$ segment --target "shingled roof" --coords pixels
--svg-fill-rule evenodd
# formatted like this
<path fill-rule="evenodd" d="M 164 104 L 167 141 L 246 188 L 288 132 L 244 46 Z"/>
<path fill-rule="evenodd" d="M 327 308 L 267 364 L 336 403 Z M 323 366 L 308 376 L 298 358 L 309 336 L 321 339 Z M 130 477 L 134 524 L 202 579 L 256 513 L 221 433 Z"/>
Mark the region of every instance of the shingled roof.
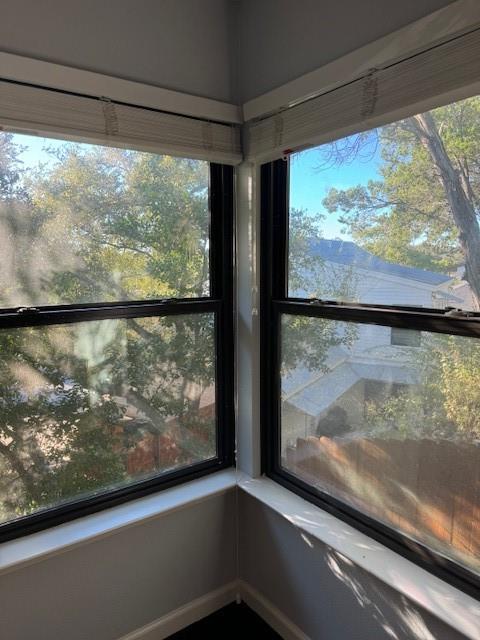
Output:
<path fill-rule="evenodd" d="M 318 255 L 324 260 L 332 262 L 383 273 L 432 285 L 439 285 L 452 279 L 450 276 L 435 272 L 400 265 L 386 261 L 357 246 L 354 242 L 348 241 L 328 239 L 321 239 L 313 241 L 311 248 L 312 255 Z"/>

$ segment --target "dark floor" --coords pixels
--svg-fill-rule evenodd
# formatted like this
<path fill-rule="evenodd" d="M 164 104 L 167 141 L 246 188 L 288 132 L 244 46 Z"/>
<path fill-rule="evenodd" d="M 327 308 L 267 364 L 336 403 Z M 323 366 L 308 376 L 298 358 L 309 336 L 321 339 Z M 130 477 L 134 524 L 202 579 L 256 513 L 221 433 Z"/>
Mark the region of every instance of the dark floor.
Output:
<path fill-rule="evenodd" d="M 282 640 L 280 636 L 275 632 L 253 611 L 243 603 L 239 604 L 233 603 L 216 612 L 208 617 L 171 636 L 167 640 L 182 640 L 199 639 L 206 640 L 223 639 L 228 640 L 237 638 L 246 640 L 269 639 Z"/>

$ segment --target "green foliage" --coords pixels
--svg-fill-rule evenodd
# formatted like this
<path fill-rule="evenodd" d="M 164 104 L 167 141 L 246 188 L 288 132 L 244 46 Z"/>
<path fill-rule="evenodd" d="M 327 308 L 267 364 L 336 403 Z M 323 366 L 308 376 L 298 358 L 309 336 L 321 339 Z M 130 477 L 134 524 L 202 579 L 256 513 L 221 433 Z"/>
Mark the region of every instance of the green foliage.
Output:
<path fill-rule="evenodd" d="M 73 302 L 172 297 L 188 297 L 205 295 L 208 278 L 208 250 L 209 228 L 208 197 L 208 163 L 110 148 L 67 145 L 58 154 L 58 160 L 50 170 L 29 177 L 35 218 L 42 217 L 42 223 L 36 242 L 40 241 L 49 258 L 51 278 L 47 279 L 39 295 L 54 296 L 58 301 Z M 62 256 L 56 254 L 57 243 L 62 243 Z"/>
<path fill-rule="evenodd" d="M 375 255 L 391 262 L 446 273 L 462 265 L 466 266 L 466 277 L 478 302 L 478 268 L 471 249 L 466 249 L 465 235 L 478 239 L 478 222 L 480 186 L 480 97 L 474 97 L 431 111 L 431 126 L 426 135 L 421 122 L 415 117 L 391 124 L 363 136 L 376 136 L 380 152 L 379 179 L 343 190 L 330 189 L 323 202 L 327 212 L 337 214 L 356 242 Z M 367 405 L 367 423 L 373 432 L 406 437 L 465 438 L 476 439 L 480 436 L 478 376 L 480 369 L 480 348 L 475 340 L 438 336 L 424 339 L 423 348 L 409 367 L 419 372 L 420 382 L 388 398 L 379 398 Z M 468 232 L 459 226 L 459 220 L 466 212 L 456 210 L 453 194 L 459 190 L 478 220 L 470 220 Z M 353 138 L 328 153 L 339 163 L 352 161 L 352 151 L 359 143 Z M 436 155 L 428 145 L 428 139 L 437 136 L 440 142 Z M 442 177 L 442 166 L 451 169 L 452 183 L 448 185 Z"/>
<path fill-rule="evenodd" d="M 292 315 L 285 315 L 282 319 L 281 333 L 282 337 L 282 374 L 286 374 L 298 367 L 304 367 L 313 372 L 329 372 L 328 357 L 331 349 L 337 346 L 349 346 L 355 341 L 357 334 L 356 326 L 352 323 L 337 323 L 330 320 Z"/>
<path fill-rule="evenodd" d="M 455 426 L 455 431 L 466 437 L 470 436 L 480 439 L 480 387 L 478 383 L 478 376 L 480 369 L 480 345 L 477 341 L 450 337 L 448 348 L 439 354 L 441 369 L 441 378 L 440 387 L 443 398 L 443 406 L 447 420 Z"/>
<path fill-rule="evenodd" d="M 476 441 L 480 439 L 480 389 L 478 383 L 478 373 L 480 369 L 480 345 L 475 339 L 437 334 L 423 334 L 422 347 L 414 357 L 410 352 L 410 366 L 418 375 L 418 384 L 406 386 L 404 390 L 369 401 L 366 406 L 366 418 L 367 430 L 374 435 L 403 438 L 422 438 Z"/>
<path fill-rule="evenodd" d="M 302 297 L 329 299 L 347 297 L 354 284 L 354 279 L 350 271 L 334 272 L 331 267 L 327 269 L 324 260 L 312 251 L 312 247 L 321 237 L 321 215 L 311 216 L 305 211 L 292 208 L 289 215 L 289 244 L 288 279 L 290 295 Z M 282 326 L 282 368 L 284 375 L 298 366 L 307 368 L 311 371 L 328 370 L 326 362 L 330 348 L 343 344 L 348 345 L 352 343 L 355 333 L 353 325 L 347 326 L 345 332 L 339 333 L 336 324 L 330 321 L 299 316 L 284 316 Z"/>
<path fill-rule="evenodd" d="M 344 190 L 331 189 L 322 203 L 329 213 L 340 213 L 340 218 L 357 243 L 376 255 L 392 262 L 444 272 L 466 262 L 459 240 L 459 231 L 455 224 L 447 194 L 439 178 L 438 171 L 428 151 L 422 143 L 410 119 L 376 129 L 381 156 L 379 171 L 381 179 Z M 449 160 L 462 181 L 477 211 L 480 188 L 480 98 L 474 97 L 431 112 Z"/>
<path fill-rule="evenodd" d="M 213 317 L 209 314 L 202 315 L 94 322 L 0 332 L 0 490 L 4 498 L 0 510 L 0 519 L 5 519 L 129 481 L 125 458 L 149 434 L 162 434 L 178 445 L 170 466 L 202 460 L 215 454 L 214 414 L 201 407 L 202 396 L 216 380 Z M 0 236 L 4 250 L 0 260 L 0 303 L 2 307 L 175 297 L 194 297 L 208 294 L 209 257 L 208 163 L 130 151 L 66 143 L 36 170 L 22 168 L 22 146 L 12 134 L 0 134 Z M 161 463 L 152 473 L 164 470 Z"/>
<path fill-rule="evenodd" d="M 321 238 L 321 226 L 324 216 L 317 214 L 313 216 L 303 209 L 291 208 L 289 215 L 289 246 L 288 281 L 290 296 L 326 299 L 353 299 L 356 283 L 356 277 L 353 268 L 347 270 L 343 266 L 337 270 L 331 263 L 327 266 L 322 258 L 311 249 Z"/>

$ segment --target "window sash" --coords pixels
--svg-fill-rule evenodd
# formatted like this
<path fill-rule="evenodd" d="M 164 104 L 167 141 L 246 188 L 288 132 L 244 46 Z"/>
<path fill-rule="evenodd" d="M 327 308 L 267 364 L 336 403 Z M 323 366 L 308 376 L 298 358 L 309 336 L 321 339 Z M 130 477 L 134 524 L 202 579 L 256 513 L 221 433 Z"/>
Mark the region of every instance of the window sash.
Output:
<path fill-rule="evenodd" d="M 317 300 L 289 298 L 287 276 L 288 252 L 288 160 L 282 159 L 261 166 L 261 220 L 260 229 L 263 254 L 261 258 L 261 378 L 262 470 L 275 481 L 338 517 L 455 586 L 477 598 L 480 585 L 480 578 L 470 570 L 330 495 L 311 485 L 281 466 L 281 344 L 280 335 L 282 315 L 287 314 L 393 327 L 480 338 L 480 313 L 466 312 L 459 315 L 449 314 L 448 310 L 429 309 L 424 307 L 358 304 Z"/>
<path fill-rule="evenodd" d="M 215 376 L 216 444 L 217 454 L 215 458 L 161 474 L 147 480 L 135 481 L 126 486 L 112 490 L 106 489 L 86 498 L 74 499 L 70 502 L 54 507 L 48 508 L 0 525 L 0 543 L 53 526 L 147 495 L 231 466 L 234 459 L 234 383 L 233 360 L 233 257 L 234 167 L 212 163 L 210 167 L 210 240 L 210 297 L 177 299 L 136 301 L 121 301 L 113 303 L 76 304 L 0 310 L 0 331 L 20 327 L 42 326 L 125 318 L 178 316 L 213 312 L 215 319 Z"/>

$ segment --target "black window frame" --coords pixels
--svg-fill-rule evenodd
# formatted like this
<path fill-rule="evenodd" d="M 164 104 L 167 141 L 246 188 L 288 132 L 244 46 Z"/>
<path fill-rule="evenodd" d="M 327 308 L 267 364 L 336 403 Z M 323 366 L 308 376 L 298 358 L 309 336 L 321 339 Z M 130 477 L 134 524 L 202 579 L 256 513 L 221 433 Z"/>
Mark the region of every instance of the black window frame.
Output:
<path fill-rule="evenodd" d="M 33 533 L 207 475 L 234 465 L 234 438 L 235 426 L 234 403 L 234 316 L 233 297 L 234 269 L 234 167 L 210 162 L 209 206 L 210 218 L 210 290 L 208 296 L 196 298 L 178 298 L 84 304 L 42 306 L 31 308 L 0 309 L 0 330 L 36 326 L 59 325 L 80 322 L 127 318 L 179 316 L 204 313 L 214 313 L 215 343 L 216 457 L 168 472 L 160 473 L 152 478 L 136 481 L 116 489 L 107 489 L 83 498 L 74 498 L 70 501 L 0 524 L 0 543 Z"/>
<path fill-rule="evenodd" d="M 476 598 L 480 599 L 480 577 L 465 567 L 443 556 L 435 551 L 313 486 L 291 473 L 281 465 L 281 342 L 280 335 L 282 315 L 294 315 L 438 333 L 480 338 L 480 313 L 448 314 L 448 310 L 419 307 L 363 304 L 326 300 L 288 297 L 289 184 L 289 157 L 284 158 L 260 166 L 261 201 L 260 239 L 261 253 L 260 296 L 261 404 L 262 472 L 276 482 L 356 528 L 449 583 Z"/>

